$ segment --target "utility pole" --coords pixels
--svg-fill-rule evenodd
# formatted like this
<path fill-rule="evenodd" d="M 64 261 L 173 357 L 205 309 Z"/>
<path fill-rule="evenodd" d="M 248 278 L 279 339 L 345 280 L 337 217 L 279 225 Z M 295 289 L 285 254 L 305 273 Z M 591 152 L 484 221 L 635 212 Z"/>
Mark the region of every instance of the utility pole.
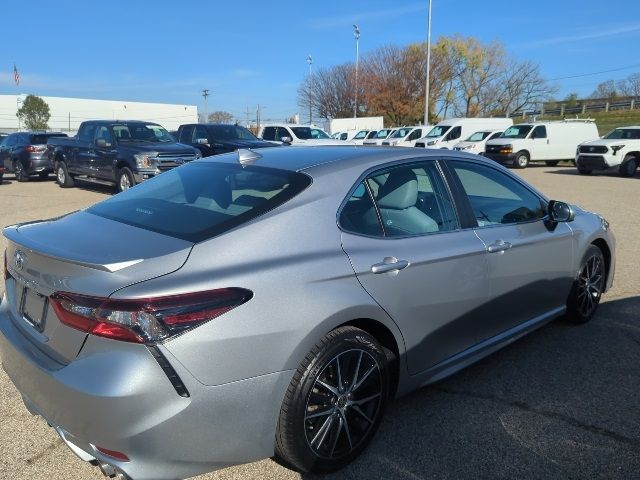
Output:
<path fill-rule="evenodd" d="M 250 111 L 248 106 L 247 105 L 246 110 L 246 127 L 249 127 L 250 124 L 249 119 Z"/>
<path fill-rule="evenodd" d="M 311 101 L 312 95 L 312 65 L 313 61 L 310 53 L 307 58 L 307 62 L 309 66 L 308 81 L 308 90 L 309 112 L 309 123 L 311 126 L 312 122 L 312 99 Z"/>
<path fill-rule="evenodd" d="M 358 98 L 358 77 L 359 55 L 359 45 L 360 31 L 357 25 L 354 24 L 354 37 L 356 41 L 356 54 L 355 77 L 355 87 L 354 110 L 354 119 L 357 118 Z"/>
<path fill-rule="evenodd" d="M 432 0 L 428 0 L 428 20 L 427 43 L 427 53 L 426 74 L 425 97 L 425 103 L 424 124 L 425 126 L 429 124 L 429 94 L 430 72 L 430 65 L 431 43 L 431 14 Z"/>
<path fill-rule="evenodd" d="M 205 123 L 208 122 L 208 103 L 207 99 L 210 94 L 209 93 L 209 89 L 203 89 L 202 91 L 202 95 L 204 99 L 205 109 L 205 113 L 204 117 L 205 117 L 204 121 Z"/>

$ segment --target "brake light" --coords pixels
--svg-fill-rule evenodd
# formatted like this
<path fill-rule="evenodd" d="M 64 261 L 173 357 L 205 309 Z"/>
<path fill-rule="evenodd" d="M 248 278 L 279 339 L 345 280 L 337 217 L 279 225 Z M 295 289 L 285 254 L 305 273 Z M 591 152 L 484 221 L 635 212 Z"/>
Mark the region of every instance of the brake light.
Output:
<path fill-rule="evenodd" d="M 38 150 L 33 145 L 29 145 L 25 147 L 25 151 L 31 153 L 35 152 Z"/>
<path fill-rule="evenodd" d="M 215 290 L 186 294 L 142 299 L 124 300 L 97 297 L 61 292 L 57 292 L 50 297 L 51 304 L 61 322 L 73 328 L 95 335 L 122 341 L 138 343 L 151 343 L 158 342 L 207 322 L 250 300 L 254 294 L 250 291 L 240 288 L 225 288 Z"/>
<path fill-rule="evenodd" d="M 116 451 L 104 448 L 104 447 L 95 446 L 95 449 L 102 454 L 123 462 L 129 462 L 130 460 L 126 454 Z"/>

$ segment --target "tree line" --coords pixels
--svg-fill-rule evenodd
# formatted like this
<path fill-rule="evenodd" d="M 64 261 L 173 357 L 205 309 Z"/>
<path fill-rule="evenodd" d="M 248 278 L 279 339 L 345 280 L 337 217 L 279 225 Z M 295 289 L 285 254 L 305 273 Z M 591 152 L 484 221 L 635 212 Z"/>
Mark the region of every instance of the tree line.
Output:
<path fill-rule="evenodd" d="M 520 61 L 508 54 L 500 42 L 483 43 L 474 37 L 442 36 L 432 45 L 431 54 L 429 90 L 429 119 L 431 123 L 445 117 L 458 116 L 471 117 L 504 115 L 521 110 L 550 99 L 558 89 L 544 79 L 537 64 L 530 61 Z M 357 110 L 358 116 L 384 116 L 387 124 L 404 125 L 420 123 L 424 118 L 427 50 L 425 42 L 403 46 L 384 46 L 364 55 L 358 69 L 357 95 L 358 101 Z M 356 83 L 354 62 L 319 68 L 298 87 L 298 106 L 307 113 L 310 104 L 315 116 L 323 118 L 340 118 L 354 116 Z"/>

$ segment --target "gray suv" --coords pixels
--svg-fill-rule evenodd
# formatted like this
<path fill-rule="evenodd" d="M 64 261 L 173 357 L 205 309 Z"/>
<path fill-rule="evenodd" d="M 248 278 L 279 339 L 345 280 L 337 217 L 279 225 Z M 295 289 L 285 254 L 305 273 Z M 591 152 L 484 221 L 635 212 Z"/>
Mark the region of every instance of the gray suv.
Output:
<path fill-rule="evenodd" d="M 7 173 L 12 172 L 18 182 L 28 181 L 29 177 L 36 174 L 45 179 L 53 170 L 53 166 L 46 154 L 48 139 L 52 137 L 67 137 L 66 134 L 59 132 L 18 132 L 9 134 L 0 145 L 0 161 L 3 165 Z"/>

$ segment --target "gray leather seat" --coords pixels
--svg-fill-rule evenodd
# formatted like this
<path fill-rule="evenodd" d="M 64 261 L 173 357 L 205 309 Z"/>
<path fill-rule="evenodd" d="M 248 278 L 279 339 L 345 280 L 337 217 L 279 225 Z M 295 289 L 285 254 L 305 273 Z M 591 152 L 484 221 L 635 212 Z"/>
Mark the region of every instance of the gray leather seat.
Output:
<path fill-rule="evenodd" d="M 416 207 L 418 196 L 418 185 L 417 178 L 414 172 L 407 168 L 400 168 L 391 171 L 385 183 L 380 187 L 377 198 L 377 202 L 387 235 L 391 236 L 420 234 L 439 231 L 439 227 L 436 221 Z"/>

